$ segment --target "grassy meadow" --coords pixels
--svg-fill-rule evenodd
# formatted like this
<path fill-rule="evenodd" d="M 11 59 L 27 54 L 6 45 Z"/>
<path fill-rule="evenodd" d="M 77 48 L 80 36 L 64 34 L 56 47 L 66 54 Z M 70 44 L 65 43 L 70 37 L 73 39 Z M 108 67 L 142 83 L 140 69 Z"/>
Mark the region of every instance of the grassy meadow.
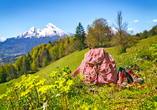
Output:
<path fill-rule="evenodd" d="M 134 109 L 157 109 L 157 101 L 156 103 L 157 97 L 157 91 L 155 87 L 157 86 L 157 82 L 155 80 L 157 77 L 156 72 L 157 74 L 157 65 L 154 60 L 147 59 L 141 61 L 142 57 L 140 58 L 144 53 L 144 55 L 150 52 L 151 51 L 145 51 L 145 47 L 147 49 L 146 50 L 150 50 L 150 45 L 154 43 L 157 43 L 157 36 L 154 36 L 146 39 L 139 40 L 139 42 L 133 46 L 127 49 L 127 52 L 119 55 L 117 55 L 115 51 L 115 47 L 105 48 L 106 51 L 112 55 L 115 60 L 118 71 L 119 66 L 120 67 L 130 67 L 135 65 L 137 68 L 141 70 L 142 71 L 132 70 L 135 72 L 141 77 L 143 78 L 145 82 L 142 86 L 138 85 L 131 87 L 126 88 L 128 89 L 122 90 L 118 90 L 115 85 L 106 86 L 102 87 L 88 86 L 90 85 L 83 84 L 84 88 L 80 88 L 81 83 L 81 80 L 79 80 L 80 76 L 73 78 L 74 84 L 75 85 L 71 88 L 78 88 L 75 91 L 67 93 L 64 91 L 66 93 L 58 98 L 63 98 L 63 101 L 65 98 L 65 102 L 60 100 L 56 98 L 54 98 L 53 105 L 56 105 L 52 108 L 55 109 L 59 109 L 64 108 L 64 109 L 68 107 L 68 109 L 82 109 L 91 110 L 116 109 L 114 110 L 121 109 L 129 110 Z M 43 78 L 46 79 L 45 82 L 46 85 L 51 85 L 51 83 L 54 83 L 55 78 L 50 78 L 49 75 L 52 71 L 57 70 L 58 72 L 58 66 L 60 69 L 68 65 L 71 71 L 70 75 L 76 70 L 81 63 L 84 57 L 84 54 L 90 49 L 85 49 L 81 51 L 77 51 L 58 60 L 41 69 L 33 75 L 38 76 L 39 76 L 39 80 Z M 0 95 L 5 93 L 7 90 L 7 83 L 4 83 L 0 84 Z M 22 78 L 20 76 L 20 78 L 9 81 L 13 83 L 20 82 Z M 47 110 L 51 110 L 50 106 L 45 106 Z M 39 109 L 43 109 L 43 106 L 38 105 Z M 90 92 L 91 88 L 93 90 L 94 88 L 94 93 Z M 51 105 L 50 102 L 47 102 L 48 105 Z M 1 102 L 5 100 L 0 100 L 0 104 Z M 19 105 L 14 106 L 18 108 Z M 42 104 L 44 103 L 41 100 Z M 66 103 L 66 106 L 63 105 Z M 45 101 L 47 100 L 49 99 L 45 99 Z"/>

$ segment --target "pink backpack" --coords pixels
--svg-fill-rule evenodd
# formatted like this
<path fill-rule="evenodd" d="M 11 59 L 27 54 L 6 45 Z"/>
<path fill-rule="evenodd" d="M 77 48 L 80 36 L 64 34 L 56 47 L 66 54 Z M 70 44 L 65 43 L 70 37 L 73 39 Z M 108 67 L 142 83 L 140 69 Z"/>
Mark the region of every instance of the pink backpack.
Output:
<path fill-rule="evenodd" d="M 112 83 L 116 84 L 117 78 L 117 71 L 115 62 L 112 56 L 102 48 L 99 48 L 95 49 L 90 49 L 90 51 L 88 51 L 85 55 L 84 59 L 83 59 L 81 64 L 73 74 L 74 75 L 71 75 L 75 77 L 79 72 L 80 74 L 85 76 L 85 79 L 83 79 L 86 83 L 95 84 L 103 85 L 104 84 Z"/>

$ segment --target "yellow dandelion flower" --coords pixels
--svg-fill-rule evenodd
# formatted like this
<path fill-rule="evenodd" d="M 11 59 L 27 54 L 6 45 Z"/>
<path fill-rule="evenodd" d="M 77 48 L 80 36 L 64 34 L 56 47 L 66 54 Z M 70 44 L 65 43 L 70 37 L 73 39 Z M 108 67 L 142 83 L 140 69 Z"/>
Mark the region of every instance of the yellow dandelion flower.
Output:
<path fill-rule="evenodd" d="M 3 97 L 6 95 L 4 94 L 2 94 L 1 96 L 0 94 L 0 100 L 4 98 Z"/>
<path fill-rule="evenodd" d="M 6 98 L 8 99 L 7 100 L 14 98 L 10 96 Z"/>
<path fill-rule="evenodd" d="M 57 71 L 52 71 L 49 76 L 52 78 L 57 74 Z"/>
<path fill-rule="evenodd" d="M 73 85 L 73 81 L 72 80 L 68 80 L 66 84 L 70 86 Z"/>
<path fill-rule="evenodd" d="M 68 74 L 65 72 L 63 72 L 64 77 L 66 75 Z"/>
<path fill-rule="evenodd" d="M 31 92 L 30 91 L 28 88 L 27 90 L 21 93 L 21 97 L 26 96 L 28 96 L 26 95 Z"/>
<path fill-rule="evenodd" d="M 64 86 L 63 89 L 67 94 L 70 89 L 69 86 Z"/>

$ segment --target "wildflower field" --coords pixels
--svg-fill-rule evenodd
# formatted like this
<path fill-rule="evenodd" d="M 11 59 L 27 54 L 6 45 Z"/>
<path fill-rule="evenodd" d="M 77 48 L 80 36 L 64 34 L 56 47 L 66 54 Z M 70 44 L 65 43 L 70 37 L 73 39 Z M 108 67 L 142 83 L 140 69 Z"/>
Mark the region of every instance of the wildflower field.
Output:
<path fill-rule="evenodd" d="M 131 67 L 136 74 L 140 77 L 144 79 L 144 83 L 141 85 L 134 83 L 128 85 L 126 89 L 123 90 L 119 88 L 114 84 L 106 85 L 102 87 L 97 86 L 93 85 L 85 84 L 82 80 L 84 77 L 80 75 L 76 76 L 75 78 L 71 76 L 75 69 L 80 65 L 85 53 L 89 50 L 87 49 L 82 51 L 78 51 L 67 56 L 49 65 L 33 75 L 22 76 L 21 78 L 8 82 L 9 83 L 0 84 L 0 110 L 26 110 L 30 109 L 37 110 L 58 110 L 62 109 L 77 110 L 122 110 L 120 109 L 127 110 L 157 110 L 157 49 L 157 36 L 155 36 L 150 38 L 141 40 L 134 46 L 127 49 L 127 52 L 119 55 L 115 54 L 114 47 L 104 49 L 111 54 L 116 61 L 117 69 L 120 67 Z"/>

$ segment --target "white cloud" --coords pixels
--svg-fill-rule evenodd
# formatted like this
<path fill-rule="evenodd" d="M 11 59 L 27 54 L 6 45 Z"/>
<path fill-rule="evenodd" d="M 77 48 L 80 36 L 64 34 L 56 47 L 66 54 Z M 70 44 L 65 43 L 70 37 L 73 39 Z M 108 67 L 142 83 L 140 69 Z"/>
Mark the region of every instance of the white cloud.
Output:
<path fill-rule="evenodd" d="M 118 30 L 113 26 L 109 26 L 111 27 L 111 32 L 115 34 L 116 34 Z"/>
<path fill-rule="evenodd" d="M 111 20 L 107 20 L 107 22 L 111 22 Z"/>
<path fill-rule="evenodd" d="M 153 22 L 157 22 L 157 19 L 153 19 Z"/>
<path fill-rule="evenodd" d="M 135 29 L 131 28 L 126 29 L 129 31 L 133 31 Z"/>
<path fill-rule="evenodd" d="M 135 20 L 132 22 L 139 22 L 139 20 Z"/>

